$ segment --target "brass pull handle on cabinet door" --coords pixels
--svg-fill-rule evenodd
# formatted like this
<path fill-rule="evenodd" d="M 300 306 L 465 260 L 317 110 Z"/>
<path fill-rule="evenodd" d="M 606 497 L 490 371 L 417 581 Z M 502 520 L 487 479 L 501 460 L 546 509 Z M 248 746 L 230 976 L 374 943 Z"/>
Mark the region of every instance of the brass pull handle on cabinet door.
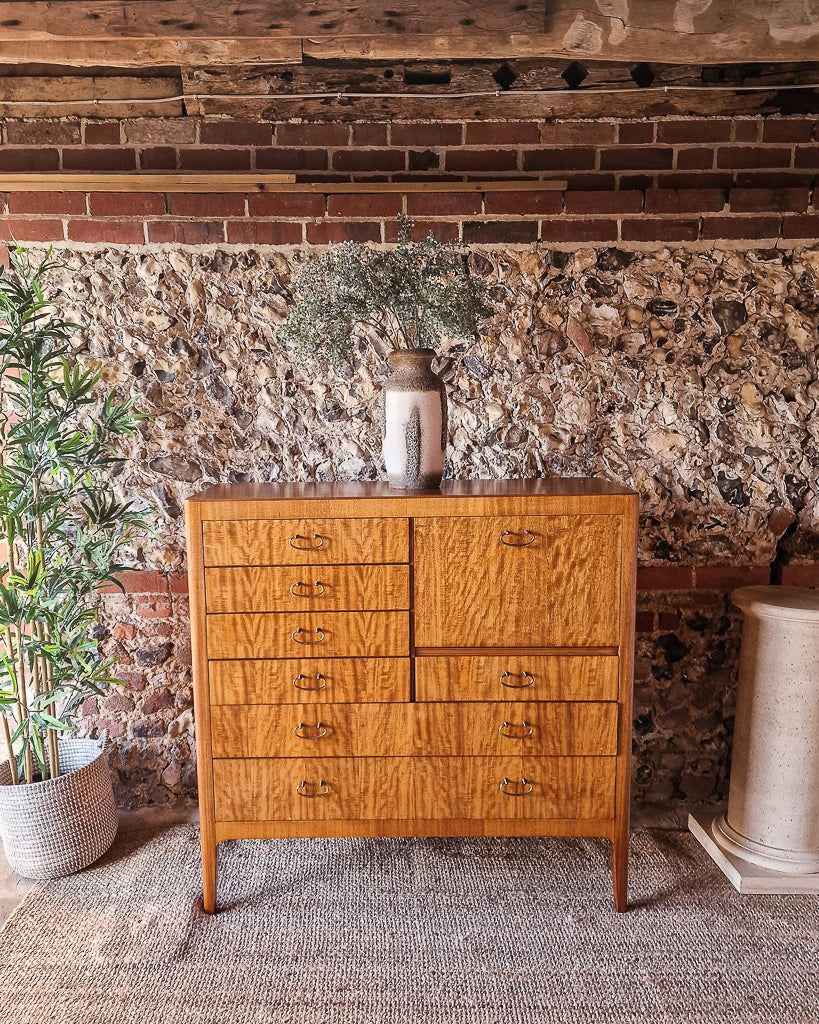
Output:
<path fill-rule="evenodd" d="M 512 783 L 508 778 L 504 778 L 499 787 L 500 791 L 508 796 L 519 797 L 529 795 L 533 790 L 533 785 L 524 778 L 522 776 L 518 782 Z"/>
<path fill-rule="evenodd" d="M 300 673 L 292 680 L 294 687 L 295 687 L 301 690 L 313 691 L 325 688 L 327 684 L 327 680 L 321 673 L 317 673 L 316 676 L 317 685 L 301 685 L 300 681 L 309 678 Z"/>
<path fill-rule="evenodd" d="M 324 538 L 318 534 L 314 534 L 312 538 L 305 535 L 297 534 L 290 538 L 288 542 L 290 546 L 298 550 L 315 550 L 322 547 Z M 308 543 L 294 543 L 298 541 L 307 541 Z M 310 543 L 312 541 L 318 541 L 318 543 Z"/>
<path fill-rule="evenodd" d="M 521 723 L 520 727 L 522 731 L 517 733 L 506 731 L 515 727 L 507 721 L 504 721 L 499 729 L 499 733 L 506 738 L 517 739 L 524 739 L 532 736 L 533 732 L 533 726 L 525 721 Z"/>
<path fill-rule="evenodd" d="M 317 638 L 311 639 L 300 638 L 301 634 L 310 635 L 311 631 L 299 627 L 290 634 L 293 641 L 301 645 L 314 645 L 322 642 L 326 639 L 324 631 L 317 627 L 313 632 L 319 634 Z"/>
<path fill-rule="evenodd" d="M 508 682 L 505 680 L 513 678 L 513 674 L 506 670 L 500 677 L 500 683 L 504 686 L 510 688 L 527 688 L 533 685 L 535 681 L 535 677 L 527 671 L 522 672 L 523 683 Z"/>
<path fill-rule="evenodd" d="M 535 534 L 528 529 L 521 532 L 516 532 L 504 530 L 500 536 L 500 542 L 508 546 L 522 547 L 531 545 L 535 540 Z M 507 540 L 506 537 L 520 537 L 525 539 L 519 540 Z"/>
<path fill-rule="evenodd" d="M 313 584 L 298 581 L 290 586 L 290 593 L 297 596 L 308 598 L 322 595 L 325 590 L 324 584 L 316 580 Z M 312 587 L 316 589 L 304 593 L 298 592 L 301 587 Z"/>
<path fill-rule="evenodd" d="M 307 792 L 307 787 L 314 785 L 304 780 L 296 787 L 296 791 L 301 797 L 308 798 L 313 798 L 328 795 L 329 791 L 329 786 L 323 780 L 319 780 L 315 792 Z"/>
<path fill-rule="evenodd" d="M 307 740 L 316 740 L 325 736 L 328 730 L 321 722 L 317 722 L 315 726 L 307 725 L 301 723 L 293 730 L 295 735 L 299 738 Z"/>

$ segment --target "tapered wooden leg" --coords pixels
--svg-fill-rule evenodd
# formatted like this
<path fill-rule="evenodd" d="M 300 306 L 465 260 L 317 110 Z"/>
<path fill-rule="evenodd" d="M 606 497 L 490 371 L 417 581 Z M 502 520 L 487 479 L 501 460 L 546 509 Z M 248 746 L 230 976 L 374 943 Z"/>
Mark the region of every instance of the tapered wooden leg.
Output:
<path fill-rule="evenodd" d="M 217 873 L 217 844 L 207 836 L 205 830 L 200 832 L 202 856 L 203 898 L 203 906 L 206 913 L 211 914 L 215 913 Z"/>
<path fill-rule="evenodd" d="M 618 912 L 625 912 L 628 908 L 628 898 L 627 894 L 628 882 L 628 832 L 623 836 L 614 839 L 611 844 L 611 864 L 615 907 Z"/>

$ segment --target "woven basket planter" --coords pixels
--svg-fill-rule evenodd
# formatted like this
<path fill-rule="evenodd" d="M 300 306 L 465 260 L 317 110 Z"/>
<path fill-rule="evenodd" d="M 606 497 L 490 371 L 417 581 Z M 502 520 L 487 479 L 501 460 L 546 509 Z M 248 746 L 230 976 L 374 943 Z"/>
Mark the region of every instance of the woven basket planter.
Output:
<path fill-rule="evenodd" d="M 11 773 L 7 762 L 0 763 L 0 833 L 9 865 L 22 876 L 35 879 L 54 878 L 80 870 L 95 861 L 109 849 L 116 835 L 118 822 L 109 770 L 102 743 L 87 739 L 66 739 L 59 744 L 61 774 L 58 778 L 30 784 L 11 786 Z"/>

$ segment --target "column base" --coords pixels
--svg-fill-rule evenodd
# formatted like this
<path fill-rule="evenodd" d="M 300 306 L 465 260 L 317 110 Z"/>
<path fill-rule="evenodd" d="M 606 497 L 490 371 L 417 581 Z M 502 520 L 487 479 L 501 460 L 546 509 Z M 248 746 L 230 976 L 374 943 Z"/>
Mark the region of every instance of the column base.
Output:
<path fill-rule="evenodd" d="M 689 815 L 688 822 L 689 829 L 705 850 L 738 892 L 744 894 L 784 894 L 819 893 L 819 872 L 795 871 L 786 861 L 769 858 L 769 863 L 780 863 L 781 867 L 764 866 L 740 855 L 745 851 L 724 832 L 724 815 L 713 813 L 701 813 L 696 815 Z"/>

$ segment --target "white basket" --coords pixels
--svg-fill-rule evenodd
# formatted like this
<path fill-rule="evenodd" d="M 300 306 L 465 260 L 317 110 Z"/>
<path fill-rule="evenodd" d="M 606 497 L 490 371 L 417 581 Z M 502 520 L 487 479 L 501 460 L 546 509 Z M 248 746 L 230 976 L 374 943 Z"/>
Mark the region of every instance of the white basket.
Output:
<path fill-rule="evenodd" d="M 12 785 L 8 762 L 0 763 L 0 833 L 8 862 L 21 876 L 36 879 L 54 878 L 81 870 L 102 856 L 111 846 L 117 831 L 118 821 L 109 770 L 102 743 L 88 739 L 65 739 L 59 743 L 60 777 L 30 784 Z"/>

